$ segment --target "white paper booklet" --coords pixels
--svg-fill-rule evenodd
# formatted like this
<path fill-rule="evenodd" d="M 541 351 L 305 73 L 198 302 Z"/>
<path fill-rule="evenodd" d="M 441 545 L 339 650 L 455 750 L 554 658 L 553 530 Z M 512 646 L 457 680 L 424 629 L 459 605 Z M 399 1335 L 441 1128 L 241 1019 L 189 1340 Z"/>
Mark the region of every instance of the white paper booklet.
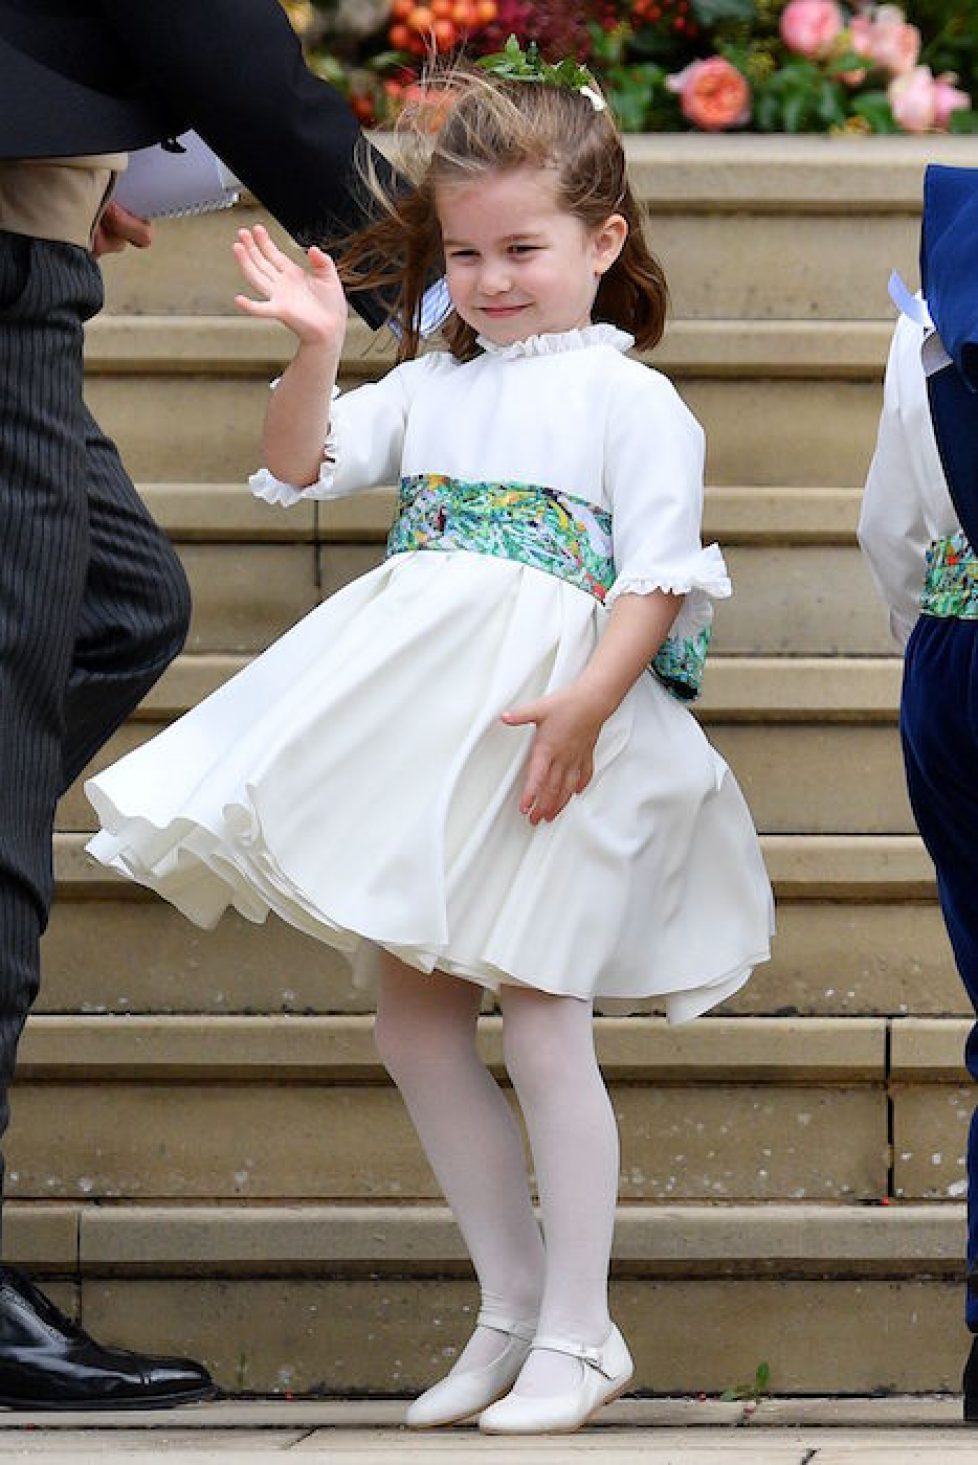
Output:
<path fill-rule="evenodd" d="M 112 198 L 131 212 L 141 218 L 177 217 L 229 208 L 238 201 L 240 184 L 206 143 L 191 130 L 176 139 L 182 150 L 177 152 L 158 144 L 131 154 L 128 168 L 118 179 Z"/>

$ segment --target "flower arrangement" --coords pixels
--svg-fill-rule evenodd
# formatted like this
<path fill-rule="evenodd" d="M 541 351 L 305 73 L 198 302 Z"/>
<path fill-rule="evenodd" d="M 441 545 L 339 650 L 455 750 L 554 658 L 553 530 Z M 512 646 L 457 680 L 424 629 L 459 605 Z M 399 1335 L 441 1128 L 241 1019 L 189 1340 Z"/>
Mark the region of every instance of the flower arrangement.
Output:
<path fill-rule="evenodd" d="M 626 132 L 664 130 L 879 133 L 978 132 L 978 0 L 905 0 L 905 6 L 878 0 L 587 0 L 572 6 L 564 0 L 281 0 L 303 40 L 312 66 L 344 90 L 362 124 L 389 126 L 405 102 L 424 96 L 418 80 L 427 56 L 463 53 L 474 58 L 502 51 L 511 34 L 524 47 L 535 42 L 546 60 L 572 57 L 589 67 Z"/>

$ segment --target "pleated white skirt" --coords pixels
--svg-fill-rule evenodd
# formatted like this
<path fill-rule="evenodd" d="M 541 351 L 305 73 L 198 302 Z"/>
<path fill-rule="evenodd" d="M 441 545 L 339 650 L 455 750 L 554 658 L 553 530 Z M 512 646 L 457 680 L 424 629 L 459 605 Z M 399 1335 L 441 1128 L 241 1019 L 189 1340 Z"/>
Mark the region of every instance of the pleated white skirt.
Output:
<path fill-rule="evenodd" d="M 354 956 L 382 945 L 424 972 L 437 968 L 495 989 L 509 981 L 586 999 L 659 997 L 672 1021 L 692 1017 L 732 995 L 769 951 L 773 903 L 753 824 L 734 778 L 690 714 L 647 674 L 640 679 L 599 735 L 592 783 L 551 823 L 532 827 L 517 808 L 533 728 L 507 728 L 499 714 L 568 684 L 586 664 L 608 613 L 588 594 L 540 570 L 469 552 L 424 552 L 399 555 L 340 591 L 181 720 L 85 785 L 103 828 L 88 846 L 94 857 L 158 892 L 196 923 L 211 928 L 229 905 L 254 922 L 274 911 L 292 925 Z"/>

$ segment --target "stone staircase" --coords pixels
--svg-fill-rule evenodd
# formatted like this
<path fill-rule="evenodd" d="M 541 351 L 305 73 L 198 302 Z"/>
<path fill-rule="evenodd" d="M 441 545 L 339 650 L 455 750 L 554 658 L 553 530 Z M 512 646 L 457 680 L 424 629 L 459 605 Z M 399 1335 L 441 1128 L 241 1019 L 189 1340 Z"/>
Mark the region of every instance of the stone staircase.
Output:
<path fill-rule="evenodd" d="M 623 1132 L 622 1197 L 615 1263 L 616 1311 L 635 1348 L 640 1390 L 716 1391 L 750 1382 L 764 1360 L 776 1393 L 953 1389 L 962 1357 L 963 1145 L 970 1102 L 960 1056 L 968 1021 L 903 788 L 896 724 L 900 669 L 854 540 L 860 488 L 872 448 L 891 317 L 884 284 L 894 264 L 913 282 L 921 172 L 927 158 L 969 162 L 967 140 L 686 138 L 634 139 L 632 165 L 673 290 L 674 319 L 654 362 L 672 375 L 709 433 L 707 533 L 725 546 L 738 593 L 721 611 L 700 716 L 750 798 L 780 902 L 775 958 L 723 1012 L 673 1031 L 653 1014 L 599 1021 L 601 1050 Z M 370 1041 L 370 1020 L 341 960 L 278 923 L 254 929 L 232 915 L 211 935 L 89 863 L 82 850 L 92 815 L 77 788 L 62 802 L 56 851 L 59 899 L 46 940 L 43 994 L 25 1036 L 9 1149 L 8 1251 L 51 1279 L 51 1291 L 104 1337 L 205 1355 L 225 1387 L 259 1391 L 403 1393 L 431 1380 L 467 1333 L 476 1299 L 460 1242 Z M 389 491 L 283 513 L 253 502 L 241 482 L 255 463 L 266 384 L 289 353 L 286 333 L 233 315 L 232 230 L 257 212 L 246 204 L 237 213 L 162 225 L 152 255 L 108 262 L 109 310 L 89 330 L 90 401 L 185 560 L 196 606 L 187 650 L 105 752 L 112 759 L 189 706 L 340 584 L 377 561 L 392 507 Z M 343 367 L 347 385 L 383 371 L 391 352 L 354 326 Z M 485 1052 L 499 1064 L 498 1019 L 485 1018 Z"/>

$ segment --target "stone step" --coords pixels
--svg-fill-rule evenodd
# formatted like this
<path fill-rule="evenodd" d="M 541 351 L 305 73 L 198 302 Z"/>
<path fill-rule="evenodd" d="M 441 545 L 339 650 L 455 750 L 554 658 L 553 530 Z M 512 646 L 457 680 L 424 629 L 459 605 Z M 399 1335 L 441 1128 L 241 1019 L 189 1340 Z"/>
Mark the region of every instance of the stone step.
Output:
<path fill-rule="evenodd" d="M 720 655 L 885 657 L 895 652 L 885 611 L 855 542 L 782 542 L 777 531 L 770 542 L 728 542 L 724 550 L 735 589 L 733 598 L 716 606 L 713 652 Z M 178 546 L 193 591 L 193 613 L 187 649 L 195 653 L 260 651 L 321 601 L 383 561 L 382 542 L 309 542 L 272 539 L 271 543 L 185 541 Z M 276 522 L 271 535 L 282 532 Z"/>
<path fill-rule="evenodd" d="M 11 1203 L 6 1216 L 9 1258 L 66 1280 L 44 1283 L 98 1335 L 133 1346 L 204 1356 L 224 1387 L 262 1392 L 393 1393 L 419 1390 L 445 1369 L 471 1328 L 477 1299 L 457 1231 L 441 1205 L 164 1206 Z M 637 1390 L 713 1393 L 750 1382 L 759 1361 L 770 1364 L 772 1390 L 785 1392 L 955 1389 L 960 1366 L 959 1299 L 964 1214 L 962 1205 L 624 1205 L 618 1209 L 612 1303 L 637 1357 Z"/>
<path fill-rule="evenodd" d="M 42 948 L 44 978 L 38 1003 L 39 1012 L 126 1013 L 350 1013 L 370 1010 L 373 998 L 353 986 L 348 966 L 340 956 L 275 919 L 257 928 L 230 911 L 213 933 L 200 931 L 162 901 L 136 898 L 123 886 L 92 899 L 83 885 L 63 881 Z M 970 1006 L 957 974 L 935 899 L 887 901 L 876 897 L 852 900 L 781 899 L 772 961 L 756 969 L 748 985 L 723 1010 L 726 1014 L 847 1016 L 899 1014 L 965 1014 Z"/>
<path fill-rule="evenodd" d="M 91 862 L 83 853 L 84 836 L 60 834 L 54 843 L 58 896 L 43 946 L 44 978 L 38 1008 L 50 1012 L 360 1012 L 371 1007 L 369 995 L 353 987 L 348 966 L 337 954 L 273 919 L 258 928 L 229 912 L 214 932 L 202 932 L 161 901 Z M 778 901 L 779 928 L 771 962 L 760 967 L 727 1010 L 731 1013 L 845 1015 L 964 1013 L 970 1009 L 956 974 L 936 904 L 932 868 L 917 839 L 904 836 L 766 836 L 762 843 Z"/>
<path fill-rule="evenodd" d="M 885 286 L 890 268 L 900 268 L 908 282 L 915 282 L 922 174 L 928 161 L 972 162 L 964 138 L 832 139 L 801 137 L 709 137 L 690 134 L 632 137 L 625 140 L 633 187 L 648 212 L 647 237 L 666 269 L 674 315 L 680 318 L 887 318 L 890 313 Z M 247 197 L 234 211 L 157 224 L 152 253 L 108 257 L 104 263 L 109 311 L 116 313 L 234 313 L 233 298 L 242 285 L 229 248 L 239 227 L 265 221 L 279 244 L 293 252 L 282 230 Z"/>
<path fill-rule="evenodd" d="M 393 490 L 381 488 L 330 504 L 303 504 L 285 512 L 255 501 L 242 484 L 145 483 L 141 491 L 152 512 L 178 543 L 194 590 L 194 614 L 189 645 L 194 652 L 257 651 L 327 595 L 379 563 L 394 509 Z M 880 657 L 894 652 L 884 611 L 856 545 L 855 532 L 861 494 L 858 489 L 818 486 L 757 488 L 711 485 L 706 496 L 704 538 L 722 543 L 734 581 L 735 597 L 718 606 L 714 647 L 716 653 L 815 656 L 824 653 Z"/>
<path fill-rule="evenodd" d="M 702 705 L 696 709 L 714 744 L 735 770 L 762 833 L 913 833 L 915 827 L 908 802 L 896 723 L 901 665 L 897 659 L 800 658 L 787 663 L 780 658 L 718 658 L 710 669 Z M 140 714 L 111 738 L 59 806 L 57 828 L 68 831 L 95 829 L 94 815 L 82 790 L 82 781 L 151 737 L 244 662 L 242 657 L 184 656 L 150 696 Z"/>
<path fill-rule="evenodd" d="M 396 490 L 391 487 L 372 489 L 335 501 L 304 501 L 285 511 L 272 508 L 249 493 L 243 480 L 229 483 L 141 483 L 138 490 L 154 517 L 178 543 L 248 544 L 252 543 L 383 544 L 396 511 Z M 723 545 L 855 545 L 862 489 L 816 486 L 758 488 L 739 485 L 708 485 L 704 501 L 703 539 L 719 539 Z"/>
<path fill-rule="evenodd" d="M 712 652 L 716 655 L 887 657 L 895 650 L 883 607 L 859 550 L 852 544 L 755 544 L 730 545 L 724 552 L 736 592 L 730 601 L 717 604 Z M 227 652 L 252 653 L 263 649 L 321 601 L 383 561 L 382 543 L 188 543 L 179 546 L 193 595 L 193 613 L 187 649 L 195 653 Z"/>
<path fill-rule="evenodd" d="M 672 376 L 708 432 L 710 481 L 723 484 L 848 486 L 862 481 L 872 451 L 880 405 L 880 384 L 891 327 L 889 321 L 767 321 L 675 321 L 651 361 Z M 288 333 L 275 324 L 221 317 L 99 317 L 88 331 L 88 402 L 105 429 L 119 441 L 131 473 L 143 480 L 178 480 L 189 475 L 198 481 L 240 478 L 257 465 L 267 384 L 292 354 Z M 392 349 L 382 344 L 368 354 L 368 332 L 355 323 L 348 335 L 341 380 L 347 386 L 382 373 L 393 361 Z"/>
<path fill-rule="evenodd" d="M 310 1200 L 427 1199 L 438 1193 L 399 1102 L 375 1056 L 369 1015 L 210 1017 L 153 1015 L 116 1017 L 32 1016 L 22 1041 L 8 1159 L 9 1194 L 19 1199 L 175 1199 Z M 956 1018 L 712 1018 L 679 1030 L 646 1015 L 597 1019 L 597 1047 L 622 1129 L 623 1201 L 872 1200 L 888 1194 L 915 1202 L 964 1198 L 964 1147 L 975 1097 L 961 1057 L 972 1022 Z M 503 1077 L 499 1018 L 482 1019 L 482 1051 L 495 1072 Z M 120 1105 L 131 1122 L 118 1125 Z"/>
<path fill-rule="evenodd" d="M 902 672 L 900 657 L 734 657 L 718 655 L 710 659 L 701 698 L 693 707 L 697 716 L 706 725 L 730 721 L 763 724 L 817 721 L 896 724 Z M 178 656 L 137 709 L 133 720 L 154 723 L 182 714 L 248 664 L 248 656 L 231 652 Z"/>
<path fill-rule="evenodd" d="M 398 1096 L 378 1063 L 368 1016 L 154 1017 L 32 1017 L 22 1041 L 7 1154 L 8 1192 L 12 1198 L 162 1201 L 428 1200 L 439 1193 Z M 598 1018 L 596 1040 L 622 1133 L 621 1192 L 623 1201 L 752 1200 L 873 1201 L 888 1193 L 886 1020 L 720 1018 L 671 1030 L 660 1018 Z M 488 1016 L 480 1036 L 487 1061 L 502 1076 L 500 1020 Z"/>

